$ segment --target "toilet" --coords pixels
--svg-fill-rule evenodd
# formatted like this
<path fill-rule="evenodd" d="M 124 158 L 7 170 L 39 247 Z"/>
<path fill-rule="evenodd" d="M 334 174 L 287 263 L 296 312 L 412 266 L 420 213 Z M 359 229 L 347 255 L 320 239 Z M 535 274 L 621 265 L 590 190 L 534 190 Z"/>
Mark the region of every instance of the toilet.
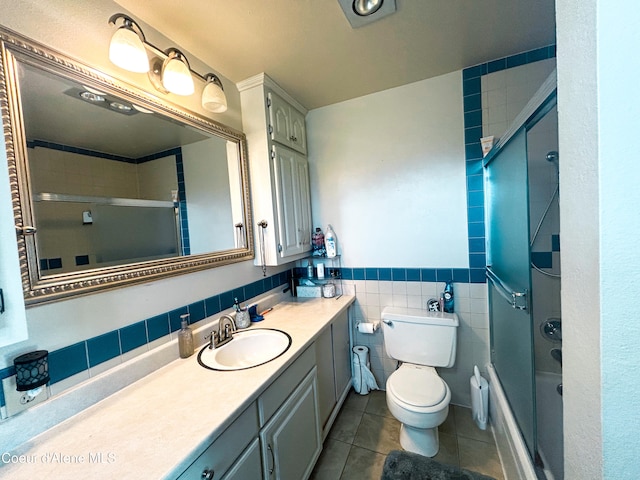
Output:
<path fill-rule="evenodd" d="M 451 396 L 449 387 L 439 376 L 435 367 L 451 368 L 455 363 L 458 316 L 454 313 L 434 312 L 426 310 L 397 307 L 385 307 L 381 315 L 385 349 L 390 357 L 401 362 L 401 366 L 390 375 L 386 383 L 386 400 L 388 408 L 395 418 L 401 422 L 400 443 L 405 450 L 431 457 L 437 454 L 439 447 L 438 427 L 447 418 Z"/>

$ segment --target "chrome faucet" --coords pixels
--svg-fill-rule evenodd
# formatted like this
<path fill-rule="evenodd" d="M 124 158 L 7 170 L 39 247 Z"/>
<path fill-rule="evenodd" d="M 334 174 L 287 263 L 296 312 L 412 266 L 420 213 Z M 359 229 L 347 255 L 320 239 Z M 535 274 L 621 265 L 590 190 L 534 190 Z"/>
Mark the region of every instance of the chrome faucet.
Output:
<path fill-rule="evenodd" d="M 209 345 L 209 349 L 217 348 L 229 342 L 233 339 L 233 332 L 237 330 L 233 319 L 231 316 L 224 314 L 219 320 L 218 327 L 218 331 L 213 331 L 204 338 L 210 340 Z"/>

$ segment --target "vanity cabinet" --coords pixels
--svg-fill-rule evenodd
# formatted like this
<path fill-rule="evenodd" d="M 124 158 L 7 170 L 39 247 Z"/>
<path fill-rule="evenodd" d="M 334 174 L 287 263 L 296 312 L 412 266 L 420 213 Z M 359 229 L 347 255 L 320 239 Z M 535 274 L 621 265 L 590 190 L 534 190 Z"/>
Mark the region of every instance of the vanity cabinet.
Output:
<path fill-rule="evenodd" d="M 287 400 L 270 420 L 260 433 L 263 461 L 263 479 L 296 480 L 308 478 L 322 449 L 317 407 L 317 395 L 316 368 L 314 367 Z"/>
<path fill-rule="evenodd" d="M 316 340 L 316 362 L 318 370 L 318 390 L 320 423 L 323 427 L 323 439 L 325 438 L 350 389 L 352 376 L 351 371 L 351 364 L 349 330 L 348 312 L 344 311 L 334 319 L 330 326 L 325 329 Z"/>
<path fill-rule="evenodd" d="M 240 472 L 261 470 L 260 455 L 256 456 L 252 449 L 253 442 L 258 435 L 259 428 L 258 413 L 255 402 L 254 402 L 182 473 L 178 478 L 182 480 L 221 479 L 224 474 L 228 472 L 227 478 L 260 478 L 258 477 L 245 477 L 237 476 Z M 239 457 L 238 452 L 243 452 Z"/>
<path fill-rule="evenodd" d="M 255 229 L 256 265 L 272 266 L 284 264 L 305 257 L 312 249 L 311 204 L 309 190 L 309 170 L 307 157 L 306 130 L 304 119 L 307 111 L 264 73 L 240 82 L 237 86 L 240 92 L 243 127 L 247 140 L 250 168 L 250 179 L 253 214 L 259 226 Z"/>

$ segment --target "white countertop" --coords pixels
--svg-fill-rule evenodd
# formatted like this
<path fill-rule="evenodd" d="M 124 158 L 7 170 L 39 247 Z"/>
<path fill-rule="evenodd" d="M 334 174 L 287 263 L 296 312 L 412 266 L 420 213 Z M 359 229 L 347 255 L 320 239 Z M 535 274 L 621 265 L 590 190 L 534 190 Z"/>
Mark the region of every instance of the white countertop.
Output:
<path fill-rule="evenodd" d="M 227 372 L 208 370 L 197 364 L 197 352 L 188 359 L 178 359 L 38 436 L 12 452 L 1 452 L 0 478 L 107 479 L 149 479 L 172 478 L 188 467 L 225 428 L 270 385 L 305 348 L 310 345 L 327 324 L 354 301 L 354 296 L 343 296 L 337 299 L 309 298 L 293 298 L 277 305 L 266 315 L 264 321 L 254 324 L 253 328 L 276 328 L 287 332 L 292 337 L 292 345 L 286 353 L 266 364 L 245 370 Z"/>

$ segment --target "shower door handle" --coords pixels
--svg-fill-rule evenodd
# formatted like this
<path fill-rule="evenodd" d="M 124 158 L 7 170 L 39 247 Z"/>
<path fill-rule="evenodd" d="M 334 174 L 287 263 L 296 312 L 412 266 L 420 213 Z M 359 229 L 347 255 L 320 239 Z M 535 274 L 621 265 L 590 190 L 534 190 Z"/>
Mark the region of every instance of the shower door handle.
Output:
<path fill-rule="evenodd" d="M 486 266 L 486 276 L 488 279 L 494 286 L 498 292 L 514 309 L 523 310 L 528 310 L 528 293 L 527 289 L 521 292 L 516 291 L 510 287 L 504 282 L 491 270 L 490 266 Z"/>

